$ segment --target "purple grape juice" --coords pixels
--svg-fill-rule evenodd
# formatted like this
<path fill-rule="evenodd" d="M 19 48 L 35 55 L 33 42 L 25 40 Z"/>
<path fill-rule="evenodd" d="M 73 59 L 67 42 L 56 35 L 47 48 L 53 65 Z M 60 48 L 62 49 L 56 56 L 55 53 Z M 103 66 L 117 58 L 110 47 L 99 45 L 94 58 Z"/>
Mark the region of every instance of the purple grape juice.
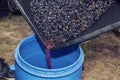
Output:
<path fill-rule="evenodd" d="M 46 49 L 46 57 L 47 65 L 48 69 L 51 69 L 52 65 L 50 64 L 52 64 L 50 52 L 51 52 L 51 44 L 49 44 L 51 43 L 47 44 Z"/>

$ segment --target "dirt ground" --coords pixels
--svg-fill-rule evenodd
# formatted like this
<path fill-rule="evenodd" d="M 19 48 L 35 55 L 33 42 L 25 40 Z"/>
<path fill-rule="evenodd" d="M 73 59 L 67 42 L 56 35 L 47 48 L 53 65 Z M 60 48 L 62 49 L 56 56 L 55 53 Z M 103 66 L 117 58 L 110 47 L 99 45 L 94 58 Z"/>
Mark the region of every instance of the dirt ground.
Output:
<path fill-rule="evenodd" d="M 112 32 L 108 32 L 96 38 L 86 42 L 82 44 L 81 45 L 85 53 L 84 72 L 83 70 L 82 80 L 120 80 L 120 38 L 116 37 Z M 20 41 L 27 36 L 33 33 L 26 22 L 23 18 L 22 16 L 8 16 L 10 17 L 6 17 L 1 20 L 0 21 L 0 57 L 4 58 L 9 65 L 15 64 L 14 63 L 14 53 L 15 49 Z"/>

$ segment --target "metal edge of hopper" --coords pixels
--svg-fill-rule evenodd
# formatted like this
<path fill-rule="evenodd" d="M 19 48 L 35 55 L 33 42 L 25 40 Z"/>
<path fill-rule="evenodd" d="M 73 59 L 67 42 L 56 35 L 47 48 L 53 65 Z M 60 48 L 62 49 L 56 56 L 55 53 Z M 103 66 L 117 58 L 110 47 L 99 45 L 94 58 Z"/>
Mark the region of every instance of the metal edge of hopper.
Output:
<path fill-rule="evenodd" d="M 62 48 L 72 45 L 84 42 L 85 41 L 96 37 L 100 35 L 101 34 L 116 28 L 120 26 L 120 21 L 117 22 L 110 25 L 106 26 L 105 27 L 90 33 L 82 36 L 81 37 L 74 40 L 70 41 L 66 43 L 64 43 L 53 49 L 51 50 L 56 50 Z"/>
<path fill-rule="evenodd" d="M 44 46 L 45 48 L 45 44 L 41 37 L 39 33 L 36 29 L 27 15 L 23 9 L 21 5 L 18 0 L 12 0 L 14 1 L 16 5 L 19 9 L 25 19 L 30 26 L 32 30 L 36 33 L 37 36 L 35 37 L 39 40 L 37 41 L 41 41 L 43 47 Z M 39 37 L 39 38 L 38 39 L 38 37 Z"/>
<path fill-rule="evenodd" d="M 101 16 L 99 21 L 96 21 L 98 22 L 90 26 L 92 27 L 92 28 L 96 26 L 96 25 L 100 27 L 95 28 L 97 29 L 96 30 L 92 30 L 92 33 L 90 29 L 86 31 L 88 32 L 86 33 L 85 33 L 80 37 L 75 39 L 62 44 L 61 44 L 53 49 L 54 50 L 55 50 L 66 47 L 72 45 L 76 44 L 80 44 L 85 41 L 89 40 L 98 36 L 104 33 L 114 29 L 120 26 L 120 14 L 119 16 L 120 12 L 120 11 L 118 11 L 120 8 L 119 9 L 120 5 L 120 4 L 116 3 L 118 4 L 113 4 L 111 8 Z M 107 23 L 103 24 L 101 23 L 105 22 L 107 21 Z M 112 16 L 108 15 L 111 14 L 112 14 Z"/>

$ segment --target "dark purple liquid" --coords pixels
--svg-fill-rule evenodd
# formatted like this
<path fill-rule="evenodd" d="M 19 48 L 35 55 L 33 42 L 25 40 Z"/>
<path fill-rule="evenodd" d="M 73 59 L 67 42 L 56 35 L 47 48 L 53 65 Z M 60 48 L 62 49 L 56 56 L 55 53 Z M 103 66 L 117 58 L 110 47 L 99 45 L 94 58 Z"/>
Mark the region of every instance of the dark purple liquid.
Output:
<path fill-rule="evenodd" d="M 51 44 L 47 44 L 46 49 L 46 58 L 48 69 L 51 69 L 51 64 L 52 64 L 50 52 L 51 50 L 50 51 L 51 47 Z"/>

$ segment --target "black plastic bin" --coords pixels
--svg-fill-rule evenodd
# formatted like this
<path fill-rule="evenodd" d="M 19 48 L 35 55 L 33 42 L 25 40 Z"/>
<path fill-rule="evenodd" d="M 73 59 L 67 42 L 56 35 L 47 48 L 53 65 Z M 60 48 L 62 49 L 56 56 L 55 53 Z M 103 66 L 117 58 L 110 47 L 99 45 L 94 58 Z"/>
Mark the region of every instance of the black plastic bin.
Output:
<path fill-rule="evenodd" d="M 0 19 L 3 18 L 3 17 L 8 15 L 9 11 L 8 7 L 7 0 L 0 0 Z"/>

